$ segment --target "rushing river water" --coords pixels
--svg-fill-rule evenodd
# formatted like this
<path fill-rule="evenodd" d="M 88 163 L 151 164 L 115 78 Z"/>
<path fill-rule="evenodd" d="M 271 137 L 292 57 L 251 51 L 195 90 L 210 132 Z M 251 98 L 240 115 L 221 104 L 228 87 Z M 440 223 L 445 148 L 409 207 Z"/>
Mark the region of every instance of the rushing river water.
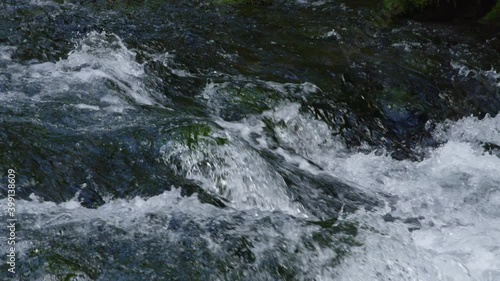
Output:
<path fill-rule="evenodd" d="M 15 169 L 17 177 L 16 275 L 10 274 L 4 260 L 8 250 L 4 233 L 0 236 L 0 280 L 152 280 L 347 280 L 500 281 L 500 115 L 500 38 L 498 29 L 469 23 L 427 23 L 403 20 L 386 23 L 369 36 L 358 36 L 373 20 L 372 12 L 380 8 L 372 1 L 277 1 L 272 5 L 235 6 L 209 1 L 3 0 L 0 4 L 0 115 L 1 223 L 7 222 L 7 169 Z"/>

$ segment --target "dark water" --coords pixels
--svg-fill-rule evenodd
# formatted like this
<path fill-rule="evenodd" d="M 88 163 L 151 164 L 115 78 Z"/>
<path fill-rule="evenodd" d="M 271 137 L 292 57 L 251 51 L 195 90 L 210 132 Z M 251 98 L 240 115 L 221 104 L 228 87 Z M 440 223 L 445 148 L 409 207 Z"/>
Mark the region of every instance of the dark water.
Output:
<path fill-rule="evenodd" d="M 500 30 L 468 22 L 418 22 L 400 19 L 388 22 L 372 15 L 381 8 L 371 1 L 277 1 L 272 5 L 230 5 L 209 1 L 5 1 L 0 4 L 0 170 L 15 169 L 17 184 L 17 274 L 11 275 L 5 262 L 0 266 L 2 279 L 27 280 L 500 280 L 499 212 L 500 208 L 500 73 Z M 7 174 L 2 174 L 1 197 L 7 197 Z M 7 198 L 2 200 L 2 220 L 7 221 Z M 0 252 L 5 258 L 8 250 L 4 238 Z"/>

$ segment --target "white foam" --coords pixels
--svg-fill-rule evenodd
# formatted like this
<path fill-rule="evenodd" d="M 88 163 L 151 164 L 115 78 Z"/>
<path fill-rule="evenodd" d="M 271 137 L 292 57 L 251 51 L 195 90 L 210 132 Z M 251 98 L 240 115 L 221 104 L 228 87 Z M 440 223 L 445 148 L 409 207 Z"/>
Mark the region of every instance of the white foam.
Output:
<path fill-rule="evenodd" d="M 340 34 L 334 29 L 332 29 L 332 30 L 326 33 L 321 37 L 324 38 L 329 38 L 334 37 L 338 40 L 342 40 L 342 38 Z"/>
<path fill-rule="evenodd" d="M 462 77 L 466 77 L 471 76 L 476 79 L 481 78 L 480 82 L 484 84 L 488 88 L 491 90 L 494 90 L 490 88 L 496 87 L 500 87 L 500 74 L 493 68 L 489 70 L 475 69 L 470 68 L 466 65 L 459 62 L 451 62 L 452 69 L 458 70 L 458 75 Z"/>
<path fill-rule="evenodd" d="M 500 145 L 500 115 L 494 116 L 496 117 L 487 116 L 480 120 L 475 117 L 468 117 L 452 122 L 448 121 L 438 125 L 437 129 L 434 133 L 434 138 L 441 141 L 475 142 L 485 142 Z"/>
<path fill-rule="evenodd" d="M 200 182 L 205 189 L 220 195 L 228 200 L 238 209 L 258 208 L 262 210 L 279 211 L 299 216 L 307 216 L 301 206 L 293 203 L 286 191 L 287 186 L 283 178 L 257 153 L 244 143 L 226 134 L 222 136 L 227 138 L 228 142 L 222 145 L 201 137 L 195 148 L 191 148 L 185 143 L 181 141 L 170 141 L 160 149 L 165 163 L 179 173 L 190 179 Z M 214 133 L 213 138 L 220 137 Z"/>
<path fill-rule="evenodd" d="M 77 104 L 87 104 L 96 108 L 105 109 L 109 106 L 124 109 L 140 104 L 163 107 L 166 98 L 160 93 L 147 87 L 145 81 L 147 76 L 144 70 L 144 65 L 135 61 L 135 52 L 127 48 L 120 38 L 115 34 L 91 32 L 76 43 L 75 49 L 69 53 L 67 58 L 54 63 L 48 62 L 26 64 L 11 63 L 7 65 L 7 70 L 13 79 L 10 83 L 12 88 L 19 88 L 30 85 L 39 90 L 30 97 L 31 101 L 38 102 L 57 100 L 70 100 Z M 6 57 L 5 53 L 0 51 L 0 55 Z"/>
<path fill-rule="evenodd" d="M 0 61 L 3 60 L 10 61 L 12 60 L 12 56 L 16 49 L 16 47 L 1 45 L 0 46 Z"/>
<path fill-rule="evenodd" d="M 200 231 L 200 238 L 207 242 L 207 246 L 216 257 L 223 257 L 228 255 L 218 234 L 211 233 L 214 225 L 224 225 L 228 223 L 232 226 L 223 236 L 231 238 L 246 237 L 251 243 L 251 250 L 255 258 L 254 264 L 260 268 L 267 267 L 270 259 L 284 266 L 289 266 L 295 270 L 299 279 L 309 280 L 322 275 L 331 276 L 333 268 L 329 267 L 337 255 L 334 249 L 324 248 L 312 239 L 313 235 L 320 230 L 318 226 L 307 224 L 302 220 L 277 213 L 271 213 L 254 209 L 242 211 L 230 208 L 220 209 L 208 204 L 203 204 L 194 196 L 182 198 L 180 190 L 174 189 L 148 199 L 137 197 L 129 200 L 119 199 L 109 201 L 97 209 L 88 209 L 83 207 L 75 200 L 63 203 L 44 202 L 32 196 L 33 201 L 19 200 L 16 205 L 18 217 L 28 216 L 32 222 L 22 228 L 26 230 L 48 233 L 52 229 L 65 229 L 64 231 L 81 233 L 82 240 L 88 231 L 92 231 L 96 223 L 125 232 L 125 238 L 142 237 L 161 239 L 160 245 L 169 244 L 177 246 L 183 238 L 182 230 L 169 229 L 169 222 L 181 218 L 187 222 L 196 224 Z M 28 253 L 36 253 L 44 249 L 36 248 L 38 244 L 21 238 L 17 243 L 20 259 L 29 261 Z M 243 274 L 256 277 L 271 278 L 268 270 L 260 270 L 256 272 L 252 267 Z M 162 219 L 160 222 L 151 221 L 146 217 L 152 214 Z M 2 212 L 6 212 L 6 199 L 1 199 Z M 39 274 L 50 279 L 50 273 L 44 273 L 44 267 Z M 155 230 L 155 222 L 163 227 Z M 2 247 L 0 254 L 5 253 Z M 76 223 L 80 227 L 73 227 Z M 234 215 L 237 219 L 231 220 Z"/>
<path fill-rule="evenodd" d="M 497 280 L 500 276 L 500 247 L 498 237 L 500 237 L 499 201 L 500 187 L 500 159 L 493 155 L 484 154 L 478 147 L 468 143 L 450 141 L 440 148 L 432 152 L 429 158 L 419 163 L 404 161 L 398 162 L 387 157 L 357 154 L 347 159 L 345 168 L 338 170 L 339 177 L 343 174 L 348 178 L 366 187 L 398 197 L 392 214 L 403 218 L 414 217 L 421 217 L 422 229 L 411 234 L 402 230 L 401 235 L 405 234 L 411 237 L 411 247 L 418 247 L 418 251 L 426 253 L 428 260 L 415 259 L 415 263 L 427 263 L 437 268 L 439 274 L 435 277 L 417 278 L 422 272 L 417 270 L 405 280 Z M 395 258 L 403 259 L 409 257 L 406 251 L 395 254 Z M 452 265 L 465 269 L 460 271 L 449 270 L 443 264 Z M 404 243 L 399 240 L 394 243 Z M 374 243 L 381 242 L 376 239 Z"/>
<path fill-rule="evenodd" d="M 238 122 L 226 122 L 217 118 L 217 123 L 224 128 L 237 134 L 251 144 L 257 149 L 268 149 L 270 144 L 277 140 L 279 147 L 273 151 L 279 154 L 295 165 L 299 165 L 303 169 L 313 174 L 318 174 L 323 172 L 310 163 L 313 163 L 333 171 L 337 165 L 339 159 L 346 157 L 347 149 L 346 145 L 338 138 L 333 136 L 332 132 L 326 123 L 315 119 L 308 114 L 300 112 L 300 105 L 296 103 L 283 103 L 272 110 L 267 111 L 258 116 L 251 116 Z M 272 139 L 265 135 L 264 131 L 265 125 L 264 119 L 270 120 L 275 125 L 272 129 L 275 137 Z M 261 136 L 256 139 L 258 143 L 257 146 L 252 140 L 252 135 Z"/>
<path fill-rule="evenodd" d="M 98 106 L 94 106 L 85 104 L 75 104 L 77 105 L 73 105 L 77 108 L 81 109 L 85 109 L 97 111 L 100 109 Z"/>
<path fill-rule="evenodd" d="M 418 48 L 418 49 L 422 48 L 422 47 L 421 43 L 415 42 L 411 42 L 403 41 L 401 42 L 393 43 L 391 46 L 398 48 L 402 48 L 405 52 L 411 52 L 413 48 L 414 49 Z"/>
<path fill-rule="evenodd" d="M 500 143 L 500 117 L 487 117 L 481 120 L 472 117 L 464 118 L 455 122 L 449 121 L 437 126 L 434 136 L 445 143 L 441 147 L 430 149 L 425 160 L 418 162 L 393 160 L 390 156 L 371 153 L 348 152 L 342 142 L 332 137 L 332 133 L 324 123 L 300 112 L 297 104 L 287 104 L 261 115 L 269 118 L 276 124 L 274 131 L 281 148 L 273 151 L 284 156 L 285 160 L 297 163 L 297 156 L 309 159 L 322 168 L 322 171 L 306 163 L 300 167 L 314 173 L 327 173 L 355 184 L 370 194 L 386 194 L 393 200 L 387 201 L 387 207 L 371 214 L 361 210 L 348 219 L 361 221 L 368 226 L 361 233 L 365 246 L 355 251 L 354 256 L 343 263 L 339 280 L 500 280 L 500 182 L 500 158 L 496 155 L 485 152 L 480 142 Z M 237 124 L 219 122 L 220 125 L 233 132 L 238 132 L 245 140 L 253 133 L 261 135 L 262 140 L 254 148 L 264 149 L 272 140 L 263 136 L 262 124 L 248 118 Z M 402 222 L 408 218 L 419 218 L 419 229 L 412 232 L 408 231 L 412 224 Z M 381 216 L 387 213 L 401 219 L 386 223 Z"/>
<path fill-rule="evenodd" d="M 159 195 L 146 199 L 140 197 L 136 197 L 130 200 L 122 199 L 111 200 L 95 210 L 82 207 L 79 202 L 72 200 L 58 204 L 52 202 L 38 201 L 28 201 L 20 200 L 16 206 L 16 213 L 21 214 L 41 215 L 40 220 L 36 223 L 34 227 L 41 227 L 44 225 L 51 225 L 64 224 L 75 222 L 91 221 L 96 219 L 100 219 L 113 224 L 118 227 L 123 227 L 132 230 L 134 225 L 140 223 L 139 218 L 143 218 L 147 213 L 156 213 L 160 214 L 169 213 L 179 210 L 197 215 L 192 218 L 199 218 L 203 221 L 203 217 L 209 216 L 216 208 L 211 205 L 200 203 L 196 196 L 186 197 L 181 196 L 180 190 L 173 188 L 172 191 L 167 191 Z M 2 210 L 5 214 L 7 209 L 6 199 L 0 200 Z M 50 219 L 46 221 L 42 220 L 43 218 Z"/>
<path fill-rule="evenodd" d="M 76 49 L 70 53 L 67 59 L 58 62 L 55 70 L 61 73 L 70 71 L 75 73 L 74 77 L 79 79 L 84 82 L 102 78 L 108 79 L 116 83 L 121 90 L 139 104 L 153 105 L 158 104 L 154 99 L 160 97 L 152 92 L 147 91 L 143 81 L 145 75 L 143 66 L 135 61 L 135 53 L 127 48 L 120 38 L 113 34 L 91 32 L 86 38 L 80 41 Z"/>

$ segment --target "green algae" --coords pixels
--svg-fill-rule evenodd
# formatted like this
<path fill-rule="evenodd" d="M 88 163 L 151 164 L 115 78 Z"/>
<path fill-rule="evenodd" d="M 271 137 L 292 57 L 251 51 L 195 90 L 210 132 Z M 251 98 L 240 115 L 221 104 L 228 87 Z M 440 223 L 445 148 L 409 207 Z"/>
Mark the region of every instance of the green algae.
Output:
<path fill-rule="evenodd" d="M 498 0 L 496 4 L 489 13 L 484 16 L 480 21 L 482 23 L 491 24 L 500 25 L 500 1 Z"/>
<path fill-rule="evenodd" d="M 207 144 L 213 144 L 221 146 L 225 145 L 229 142 L 226 138 L 215 135 L 211 126 L 207 124 L 201 123 L 195 123 L 187 125 L 181 126 L 176 128 L 171 131 L 171 135 L 181 143 L 189 148 L 189 149 L 194 150 L 198 148 L 200 144 L 204 143 Z"/>

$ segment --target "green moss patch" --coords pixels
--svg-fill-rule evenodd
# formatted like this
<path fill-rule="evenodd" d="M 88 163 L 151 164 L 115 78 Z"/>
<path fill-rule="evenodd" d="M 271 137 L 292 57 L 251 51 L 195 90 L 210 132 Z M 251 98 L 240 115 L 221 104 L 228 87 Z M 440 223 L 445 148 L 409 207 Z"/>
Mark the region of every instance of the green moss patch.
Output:
<path fill-rule="evenodd" d="M 497 2 L 496 4 L 490 12 L 479 21 L 482 23 L 486 23 L 491 24 L 500 25 L 500 0 L 497 0 Z"/>

